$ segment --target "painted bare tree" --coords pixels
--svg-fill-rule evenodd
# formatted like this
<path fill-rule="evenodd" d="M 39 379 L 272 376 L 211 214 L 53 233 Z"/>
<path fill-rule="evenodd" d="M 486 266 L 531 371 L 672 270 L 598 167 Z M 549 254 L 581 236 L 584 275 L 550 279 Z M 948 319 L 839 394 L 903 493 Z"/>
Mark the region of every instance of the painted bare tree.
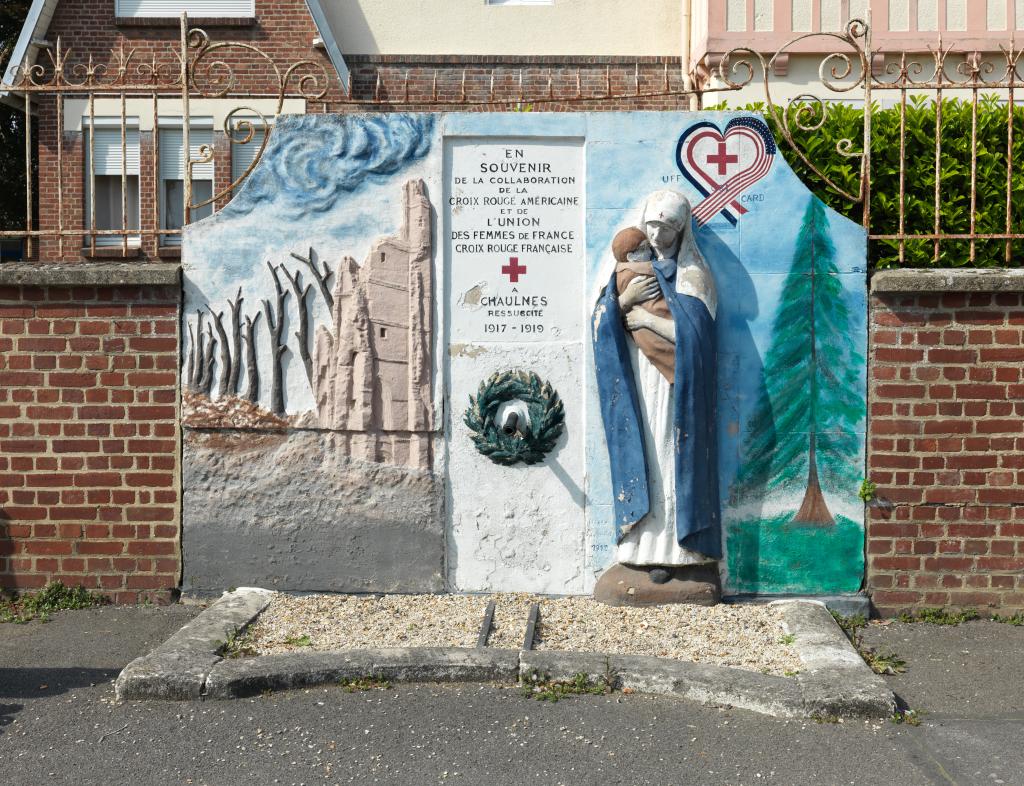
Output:
<path fill-rule="evenodd" d="M 187 326 L 189 339 L 186 365 L 183 378 L 186 386 L 189 390 L 193 390 L 193 383 L 195 360 L 195 335 L 192 323 L 188 321 Z"/>
<path fill-rule="evenodd" d="M 197 366 L 199 370 L 199 376 L 196 387 L 197 392 L 210 396 L 213 380 L 213 371 L 215 363 L 214 353 L 218 343 L 213 334 L 213 328 L 207 324 L 205 333 L 199 332 L 198 352 L 199 351 Z"/>
<path fill-rule="evenodd" d="M 242 342 L 240 317 L 242 304 L 244 300 L 240 286 L 234 300 L 228 300 L 231 313 L 231 336 L 232 340 L 231 363 L 227 391 L 228 395 L 237 395 L 242 362 L 241 347 Z"/>
<path fill-rule="evenodd" d="M 200 383 L 206 363 L 205 358 L 205 346 L 204 315 L 202 311 L 197 309 L 196 315 L 196 325 L 194 333 L 191 324 L 189 325 L 190 345 L 188 367 L 187 382 L 189 389 L 197 392 L 201 390 Z"/>
<path fill-rule="evenodd" d="M 246 362 L 247 384 L 245 398 L 252 403 L 258 403 L 260 391 L 260 382 L 257 357 L 256 340 L 258 325 L 262 313 L 257 311 L 254 318 L 246 313 L 245 318 L 244 339 L 246 347 Z"/>
<path fill-rule="evenodd" d="M 298 329 L 295 334 L 298 343 L 299 353 L 303 363 L 307 379 L 312 388 L 313 380 L 312 359 L 310 353 L 308 299 L 313 284 L 303 285 L 301 270 L 296 270 L 293 275 L 281 264 L 281 270 L 290 283 L 295 296 L 296 307 L 298 316 Z"/>
<path fill-rule="evenodd" d="M 307 258 L 293 252 L 291 256 L 295 259 L 303 263 L 309 268 L 328 307 L 333 308 L 334 300 L 329 285 L 334 273 L 326 262 L 323 262 L 323 270 L 319 270 L 315 250 L 310 246 Z"/>
<path fill-rule="evenodd" d="M 287 343 L 283 338 L 284 323 L 286 316 L 286 300 L 289 293 L 282 288 L 277 268 L 268 260 L 266 264 L 273 278 L 276 292 L 276 308 L 272 309 L 270 301 L 266 299 L 262 301 L 271 341 L 271 411 L 280 416 L 285 414 L 283 387 L 283 369 L 282 358 L 287 349 Z"/>
<path fill-rule="evenodd" d="M 218 394 L 223 397 L 230 395 L 229 382 L 232 363 L 231 350 L 226 332 L 223 325 L 223 311 L 216 312 L 207 304 L 207 310 L 211 317 L 213 326 L 216 330 L 220 351 L 220 365 L 218 383 Z"/>

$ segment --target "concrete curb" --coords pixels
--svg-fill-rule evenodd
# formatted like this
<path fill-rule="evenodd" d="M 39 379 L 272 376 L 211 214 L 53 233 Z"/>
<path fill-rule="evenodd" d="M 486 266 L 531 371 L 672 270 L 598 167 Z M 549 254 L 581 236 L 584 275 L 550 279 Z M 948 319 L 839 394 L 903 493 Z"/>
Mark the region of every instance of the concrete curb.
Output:
<path fill-rule="evenodd" d="M 220 600 L 184 626 L 152 652 L 129 663 L 116 680 L 115 688 L 118 699 L 195 699 L 203 695 L 208 674 L 222 659 L 218 653 L 222 645 L 236 632 L 247 625 L 269 604 L 274 592 L 257 588 L 242 588 L 224 594 Z"/>
<path fill-rule="evenodd" d="M 520 678 L 527 679 L 535 672 L 550 680 L 568 680 L 580 673 L 586 673 L 591 680 L 609 679 L 616 688 L 643 693 L 675 696 L 713 706 L 734 707 L 777 717 L 804 717 L 803 700 L 798 683 L 791 678 L 766 675 L 741 669 L 644 656 L 626 655 L 606 655 L 597 653 L 545 652 L 520 652 Z"/>
<path fill-rule="evenodd" d="M 519 655 L 516 650 L 456 648 L 385 648 L 324 652 L 294 653 L 222 661 L 215 666 L 207 678 L 206 697 L 224 699 L 255 695 L 267 690 L 301 688 L 367 677 L 396 681 L 423 682 L 465 682 L 514 681 L 518 673 Z"/>
<path fill-rule="evenodd" d="M 815 601 L 773 603 L 781 608 L 786 630 L 795 637 L 794 645 L 804 666 L 796 678 L 803 694 L 805 715 L 812 716 L 862 717 L 867 718 L 890 717 L 896 710 L 895 697 L 882 678 L 874 673 L 861 657 L 823 604 Z"/>
<path fill-rule="evenodd" d="M 794 678 L 778 677 L 732 668 L 651 657 L 578 652 L 522 651 L 481 648 L 392 648 L 290 653 L 253 658 L 223 659 L 217 652 L 229 636 L 252 621 L 268 604 L 273 593 L 264 590 L 244 589 L 226 595 L 151 653 L 130 663 L 115 683 L 119 699 L 227 699 L 256 695 L 264 691 L 303 688 L 368 677 L 409 682 L 511 682 L 537 675 L 546 680 L 568 680 L 583 672 L 593 681 L 608 679 L 617 688 L 652 694 L 672 695 L 709 705 L 735 707 L 777 717 L 839 716 L 876 718 L 887 717 L 895 711 L 895 699 L 882 680 L 867 667 L 822 603 L 790 600 L 779 602 L 787 631 L 796 637 L 794 644 L 805 668 Z"/>

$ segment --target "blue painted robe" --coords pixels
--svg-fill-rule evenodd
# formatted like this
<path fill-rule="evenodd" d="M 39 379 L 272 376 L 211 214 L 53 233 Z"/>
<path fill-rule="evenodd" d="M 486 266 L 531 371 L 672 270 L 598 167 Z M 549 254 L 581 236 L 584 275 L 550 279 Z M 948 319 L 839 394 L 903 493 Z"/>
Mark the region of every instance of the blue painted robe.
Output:
<path fill-rule="evenodd" d="M 722 557 L 717 444 L 715 322 L 701 299 L 675 292 L 676 260 L 655 260 L 654 271 L 673 317 L 676 332 L 673 392 L 673 421 L 675 425 L 675 527 L 680 546 L 718 560 Z M 642 418 L 628 347 L 629 337 L 619 305 L 614 271 L 597 305 L 593 335 L 595 365 L 602 416 L 610 457 L 617 541 L 621 539 L 631 525 L 645 526 L 642 520 L 651 510 Z"/>

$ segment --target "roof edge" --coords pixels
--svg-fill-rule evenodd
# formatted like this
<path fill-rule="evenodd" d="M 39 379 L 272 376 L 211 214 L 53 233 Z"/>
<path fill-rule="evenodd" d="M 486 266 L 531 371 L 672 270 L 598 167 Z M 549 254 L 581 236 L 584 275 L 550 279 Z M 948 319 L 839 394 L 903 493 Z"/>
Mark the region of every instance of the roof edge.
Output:
<path fill-rule="evenodd" d="M 32 40 L 36 38 L 41 34 L 45 36 L 45 31 L 38 30 L 43 11 L 49 0 L 33 0 L 18 38 L 12 51 L 11 56 L 3 72 L 2 83 L 10 86 L 17 73 L 17 68 L 25 62 Z M 7 98 L 11 90 L 0 90 L 0 98 Z"/>
<path fill-rule="evenodd" d="M 308 9 L 324 43 L 328 55 L 337 73 L 343 89 L 347 94 L 350 77 L 349 69 L 325 14 L 320 0 L 305 0 Z"/>

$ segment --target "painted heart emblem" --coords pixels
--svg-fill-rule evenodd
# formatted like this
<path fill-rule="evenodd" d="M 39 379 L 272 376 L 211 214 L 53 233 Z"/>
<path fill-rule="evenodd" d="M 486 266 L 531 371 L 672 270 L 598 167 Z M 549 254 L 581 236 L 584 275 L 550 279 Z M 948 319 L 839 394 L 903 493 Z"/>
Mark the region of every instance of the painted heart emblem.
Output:
<path fill-rule="evenodd" d="M 735 226 L 739 217 L 747 212 L 739 198 L 769 172 L 778 148 L 766 123 L 756 117 L 739 117 L 729 121 L 723 133 L 714 123 L 703 121 L 690 126 L 679 138 L 676 151 L 676 163 L 682 174 L 705 198 L 693 208 L 693 215 L 699 226 L 705 224 L 719 212 Z"/>

